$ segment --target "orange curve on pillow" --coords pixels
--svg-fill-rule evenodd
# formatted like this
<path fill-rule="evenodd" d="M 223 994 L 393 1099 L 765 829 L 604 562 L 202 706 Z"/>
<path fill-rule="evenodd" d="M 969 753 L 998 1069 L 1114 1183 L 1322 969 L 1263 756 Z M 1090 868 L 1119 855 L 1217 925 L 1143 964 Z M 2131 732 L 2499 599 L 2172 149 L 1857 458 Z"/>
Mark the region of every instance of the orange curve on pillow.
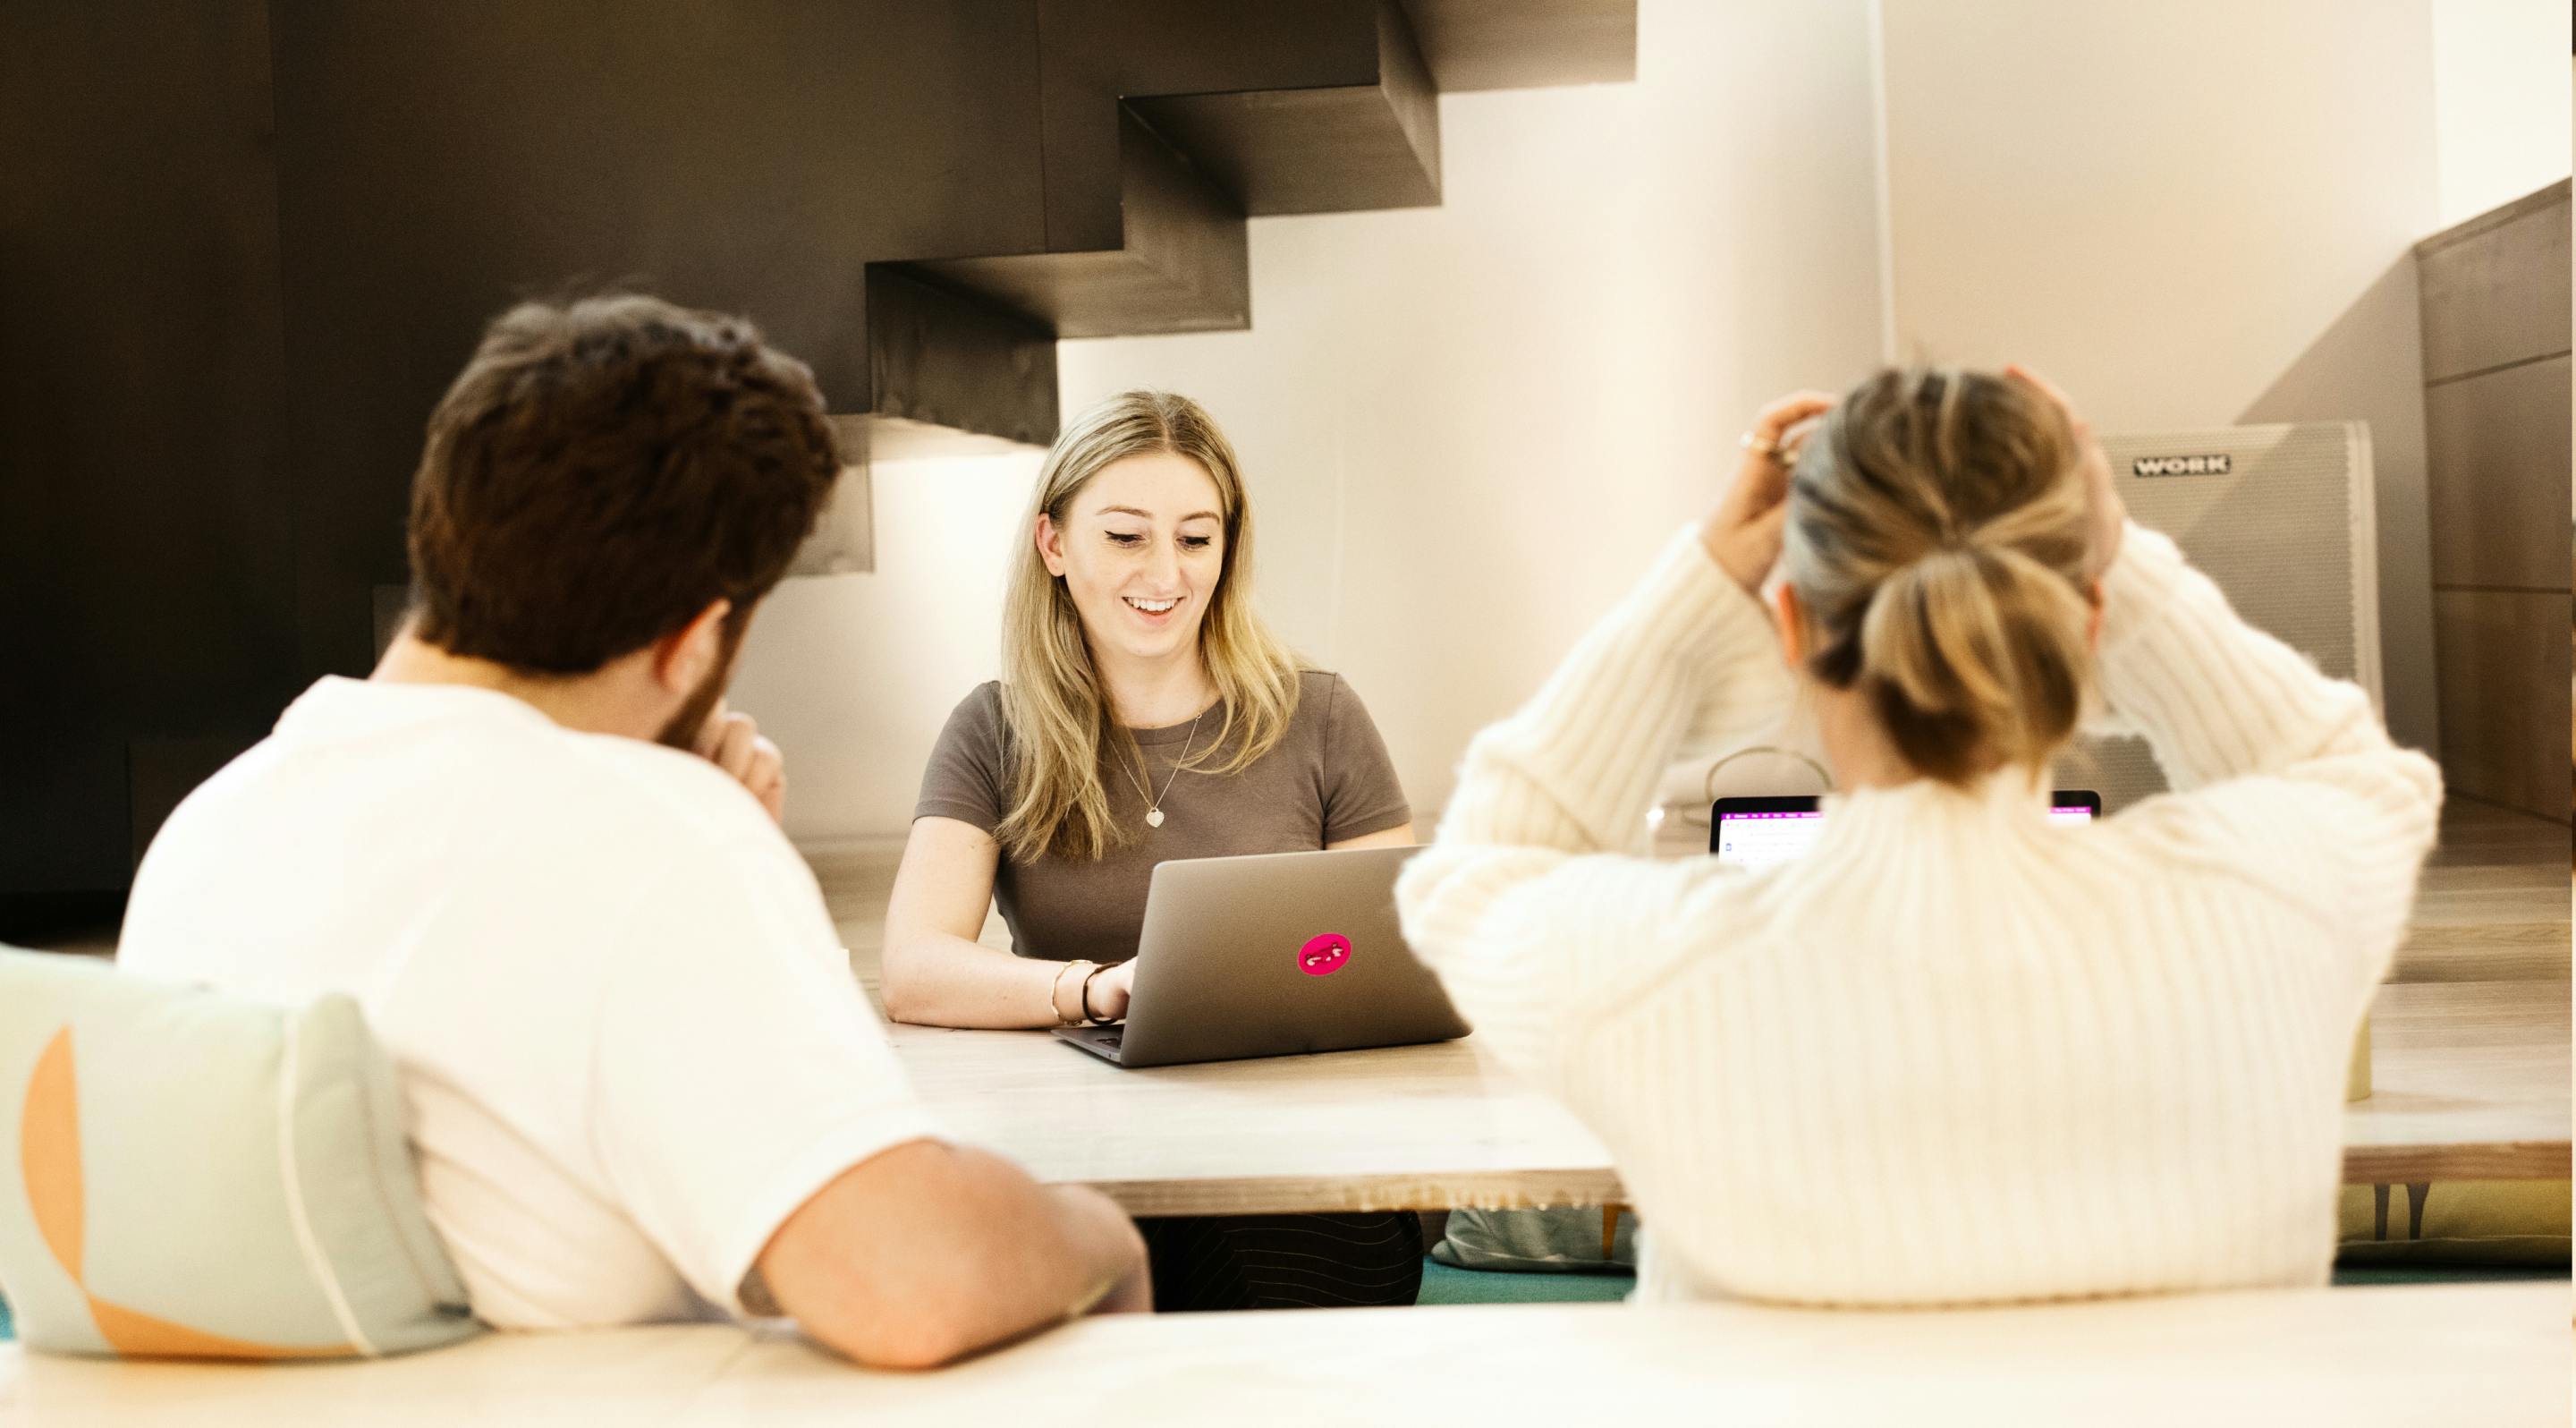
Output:
<path fill-rule="evenodd" d="M 83 1283 L 84 1207 L 83 1178 L 78 1133 L 75 1067 L 70 1029 L 67 1025 L 44 1047 L 29 1080 L 22 1114 L 20 1160 L 28 1201 L 41 1237 L 66 1274 L 76 1283 Z"/>
<path fill-rule="evenodd" d="M 39 1234 L 64 1271 L 80 1289 L 103 1339 L 120 1355 L 263 1359 L 356 1357 L 358 1350 L 347 1344 L 301 1349 L 263 1344 L 206 1333 L 102 1300 L 89 1291 L 84 1278 L 85 1196 L 78 1121 L 77 1074 L 70 1027 L 66 1026 L 46 1045 L 30 1076 L 23 1107 L 19 1150 L 24 1187 Z"/>
<path fill-rule="evenodd" d="M 88 1305 L 103 1337 L 118 1354 L 130 1357 L 222 1358 L 262 1360 L 352 1358 L 358 1352 L 347 1344 L 316 1348 L 282 1347 L 238 1340 L 203 1332 L 115 1305 L 89 1295 Z"/>

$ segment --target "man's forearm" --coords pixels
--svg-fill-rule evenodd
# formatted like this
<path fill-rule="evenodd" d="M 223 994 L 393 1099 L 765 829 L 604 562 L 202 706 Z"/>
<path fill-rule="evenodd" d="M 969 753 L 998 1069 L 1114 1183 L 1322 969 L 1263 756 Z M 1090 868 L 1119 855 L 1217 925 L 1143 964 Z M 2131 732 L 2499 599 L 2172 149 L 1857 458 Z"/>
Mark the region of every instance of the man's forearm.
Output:
<path fill-rule="evenodd" d="M 1120 1295 L 1143 1270 L 1145 1249 L 1133 1224 L 1109 1199 L 1086 1187 L 1037 1185 L 1010 1163 L 978 1152 L 959 1152 L 989 1162 L 984 1171 L 1018 1180 L 1028 1214 L 1004 1222 L 999 1235 L 983 1239 L 950 1267 L 965 1292 L 948 1300 L 958 1315 L 952 1324 L 956 1357 L 1023 1336 L 1102 1306 Z"/>
<path fill-rule="evenodd" d="M 847 1171 L 783 1225 L 759 1261 L 760 1273 L 779 1306 L 825 1344 L 865 1364 L 888 1367 L 928 1368 L 1043 1328 L 1120 1294 L 1144 1263 L 1141 1237 L 1114 1204 L 1087 1188 L 1041 1186 L 1015 1165 L 987 1152 L 926 1140 L 897 1148 Z"/>

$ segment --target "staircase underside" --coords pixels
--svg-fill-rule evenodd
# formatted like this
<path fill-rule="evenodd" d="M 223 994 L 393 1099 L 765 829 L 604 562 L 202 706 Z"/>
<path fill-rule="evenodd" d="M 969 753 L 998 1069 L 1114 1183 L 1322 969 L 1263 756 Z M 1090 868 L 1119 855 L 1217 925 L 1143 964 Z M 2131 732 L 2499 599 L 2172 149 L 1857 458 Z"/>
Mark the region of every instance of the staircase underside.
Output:
<path fill-rule="evenodd" d="M 1635 78 L 1636 10 L 1634 0 L 1402 0 L 1439 90 L 1457 92 L 1629 82 Z"/>
<path fill-rule="evenodd" d="M 257 21 L 238 36 L 247 83 L 272 86 L 267 132 L 242 137 L 270 157 L 282 249 L 285 370 L 298 476 L 299 602 L 314 613 L 301 645 L 321 668 L 362 666 L 370 640 L 364 593 L 405 579 L 399 535 L 422 419 L 490 314 L 511 300 L 626 283 L 754 317 L 773 341 L 810 363 L 862 471 L 867 460 L 1048 442 L 1056 430 L 1056 339 L 1240 329 L 1252 323 L 1245 217 L 1430 205 L 1440 200 L 1439 90 L 1626 79 L 1634 70 L 1634 0 L 729 0 L 717 7 L 582 0 L 491 7 L 461 26 L 449 0 L 231 0 Z M 845 498 L 805 568 L 865 567 L 864 499 Z"/>
<path fill-rule="evenodd" d="M 1370 83 L 1297 89 L 1130 98 L 1125 106 L 1195 166 L 1246 215 L 1299 214 L 1429 206 L 1440 202 L 1440 160 L 1437 91 L 1404 13 L 1393 5 L 1379 5 L 1376 16 L 1376 78 Z"/>
<path fill-rule="evenodd" d="M 982 453 L 1051 441 L 1056 425 L 1054 339 L 1243 329 L 1252 323 L 1245 217 L 1432 206 L 1440 201 L 1439 91 L 1625 81 L 1635 74 L 1634 0 L 1303 0 L 1295 4 L 1208 7 L 1193 0 L 1040 0 L 1045 240 L 1041 249 L 871 263 L 868 270 L 869 387 L 850 430 L 869 460 Z M 845 500 L 798 564 L 803 572 L 865 568 L 864 500 Z"/>
<path fill-rule="evenodd" d="M 868 461 L 1038 444 L 1056 431 L 1059 335 L 1239 327 L 1251 320 L 1243 216 L 1431 203 L 1439 197 L 1438 90 L 1625 79 L 1634 67 L 1634 0 L 564 0 L 460 6 L 453 0 L 206 0 L 160 5 L 0 4 L 0 264 L 10 271 L 17 388 L 38 393 L 0 423 L 0 461 L 46 472 L 44 516 L 67 533 L 18 562 L 75 633 L 30 651 L 47 755 L 10 768 L 18 818 L 0 829 L 0 898 L 116 889 L 180 792 L 266 732 L 278 706 L 317 677 L 371 668 L 410 575 L 403 537 L 424 423 L 495 315 L 513 303 L 630 288 L 749 318 L 815 373 L 859 477 L 840 492 L 807 568 L 868 568 Z"/>

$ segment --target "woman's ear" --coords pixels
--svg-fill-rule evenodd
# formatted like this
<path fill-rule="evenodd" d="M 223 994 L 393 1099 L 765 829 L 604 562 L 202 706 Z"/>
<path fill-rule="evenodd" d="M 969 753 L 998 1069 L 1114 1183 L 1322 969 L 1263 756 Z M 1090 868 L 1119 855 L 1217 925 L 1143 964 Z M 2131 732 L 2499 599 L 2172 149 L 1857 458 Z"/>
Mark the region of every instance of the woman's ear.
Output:
<path fill-rule="evenodd" d="M 1048 513 L 1041 511 L 1035 519 L 1033 537 L 1039 556 L 1051 576 L 1062 577 L 1066 569 L 1062 534 Z"/>
<path fill-rule="evenodd" d="M 667 691 L 685 696 L 698 691 L 723 657 L 725 622 L 733 608 L 729 600 L 717 598 L 681 629 L 657 644 L 651 669 L 657 682 Z"/>
<path fill-rule="evenodd" d="M 2090 584 L 2087 594 L 2090 607 L 2087 630 L 2088 646 L 2095 654 L 2099 652 L 2105 607 L 2105 597 L 2102 582 L 2097 579 Z"/>
<path fill-rule="evenodd" d="M 1784 580 L 1776 588 L 1772 610 L 1786 664 L 1794 670 L 1803 662 L 1802 613 L 1793 587 Z"/>

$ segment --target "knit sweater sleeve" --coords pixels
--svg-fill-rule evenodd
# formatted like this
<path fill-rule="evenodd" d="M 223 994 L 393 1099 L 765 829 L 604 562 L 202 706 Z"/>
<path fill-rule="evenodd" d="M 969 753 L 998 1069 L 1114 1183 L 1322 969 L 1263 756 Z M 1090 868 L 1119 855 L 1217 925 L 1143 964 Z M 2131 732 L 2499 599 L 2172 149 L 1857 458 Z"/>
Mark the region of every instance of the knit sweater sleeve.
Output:
<path fill-rule="evenodd" d="M 2176 794 L 2148 801 L 2120 820 L 2162 860 L 2219 865 L 2285 892 L 2343 935 L 2374 981 L 2383 973 L 2411 909 L 2417 872 L 2435 837 L 2443 787 L 2438 768 L 2422 754 L 2394 747 L 2361 688 L 2323 675 L 2305 657 L 2239 619 L 2213 582 L 2189 566 L 2168 537 L 2132 524 L 2104 584 L 2105 604 L 2099 675 L 2106 710 L 2113 722 L 2144 734 Z"/>
<path fill-rule="evenodd" d="M 1734 880 L 1705 860 L 1659 861 L 1637 856 L 1659 774 L 1675 759 L 1744 742 L 1773 724 L 1791 690 L 1773 630 L 1758 603 L 1721 571 L 1691 530 L 1673 539 L 1639 585 L 1583 639 L 1527 706 L 1474 738 L 1433 845 L 1411 860 L 1397 890 L 1408 943 L 1438 974 L 1482 1040 L 1527 1069 L 1548 1059 L 1555 1036 L 1578 1023 L 1585 997 L 1656 955 L 1681 908 L 1712 883 Z"/>

